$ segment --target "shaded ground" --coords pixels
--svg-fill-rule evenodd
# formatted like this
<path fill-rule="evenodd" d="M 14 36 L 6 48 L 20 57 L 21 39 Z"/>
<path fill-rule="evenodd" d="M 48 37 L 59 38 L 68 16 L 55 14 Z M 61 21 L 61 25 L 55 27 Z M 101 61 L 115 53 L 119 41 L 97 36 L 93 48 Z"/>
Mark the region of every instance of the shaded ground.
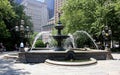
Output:
<path fill-rule="evenodd" d="M 15 66 L 14 67 L 15 61 L 14 59 L 5 59 L 4 56 L 9 53 L 3 53 L 5 54 L 0 54 L 0 75 L 22 75 L 31 74 L 29 72 L 25 71 L 24 72 L 24 68 L 14 68 Z"/>
<path fill-rule="evenodd" d="M 0 75 L 120 75 L 120 54 L 118 53 L 116 53 L 112 54 L 115 59 L 116 60 L 99 60 L 97 64 L 86 66 L 64 66 L 52 65 L 45 63 L 32 64 L 26 63 L 28 64 L 22 63 L 14 63 L 17 62 L 13 59 L 8 59 L 2 58 L 7 54 L 9 53 L 3 53 L 5 54 L 0 54 Z"/>

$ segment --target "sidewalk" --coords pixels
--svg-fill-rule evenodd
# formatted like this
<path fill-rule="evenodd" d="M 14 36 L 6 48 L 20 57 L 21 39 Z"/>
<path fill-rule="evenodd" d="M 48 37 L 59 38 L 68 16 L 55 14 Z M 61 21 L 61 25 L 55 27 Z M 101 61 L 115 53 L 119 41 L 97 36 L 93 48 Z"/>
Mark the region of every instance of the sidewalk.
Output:
<path fill-rule="evenodd" d="M 45 63 L 40 63 L 32 64 L 26 63 L 28 64 L 22 63 L 16 63 L 14 59 L 4 59 L 4 57 L 5 55 L 13 53 L 14 52 L 9 53 L 5 52 L 7 53 L 3 53 L 2 56 L 0 53 L 0 75 L 120 75 L 120 54 L 118 53 L 114 53 L 112 54 L 115 59 L 116 60 L 99 60 L 97 64 L 86 66 L 63 66 L 53 65 Z"/>

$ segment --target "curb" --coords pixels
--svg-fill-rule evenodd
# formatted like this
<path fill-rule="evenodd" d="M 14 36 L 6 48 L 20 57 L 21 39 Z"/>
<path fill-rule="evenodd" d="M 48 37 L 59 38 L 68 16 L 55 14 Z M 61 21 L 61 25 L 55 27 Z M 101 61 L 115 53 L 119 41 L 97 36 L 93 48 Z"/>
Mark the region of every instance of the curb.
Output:
<path fill-rule="evenodd" d="M 90 61 L 80 62 L 66 62 L 56 61 L 48 59 L 45 60 L 45 62 L 51 64 L 55 65 L 68 66 L 82 66 L 89 65 L 97 63 L 97 60 L 93 58 L 90 58 Z"/>

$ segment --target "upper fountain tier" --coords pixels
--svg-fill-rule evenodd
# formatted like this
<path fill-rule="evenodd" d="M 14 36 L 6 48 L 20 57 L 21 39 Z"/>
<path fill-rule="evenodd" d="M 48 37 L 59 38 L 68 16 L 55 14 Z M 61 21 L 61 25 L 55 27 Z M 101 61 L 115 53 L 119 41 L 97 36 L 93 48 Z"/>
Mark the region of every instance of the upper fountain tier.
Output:
<path fill-rule="evenodd" d="M 53 38 L 57 41 L 57 45 L 55 49 L 53 50 L 58 51 L 63 51 L 67 49 L 64 49 L 62 43 L 63 39 L 65 39 L 69 37 L 70 36 L 64 35 L 63 34 L 62 36 L 61 31 L 64 27 L 60 21 L 60 13 L 58 13 L 59 15 L 59 19 L 58 23 L 55 27 L 55 28 L 57 31 L 57 35 L 54 35 Z"/>
<path fill-rule="evenodd" d="M 62 23 L 59 22 L 55 27 L 57 30 L 61 30 L 65 27 L 62 25 Z"/>

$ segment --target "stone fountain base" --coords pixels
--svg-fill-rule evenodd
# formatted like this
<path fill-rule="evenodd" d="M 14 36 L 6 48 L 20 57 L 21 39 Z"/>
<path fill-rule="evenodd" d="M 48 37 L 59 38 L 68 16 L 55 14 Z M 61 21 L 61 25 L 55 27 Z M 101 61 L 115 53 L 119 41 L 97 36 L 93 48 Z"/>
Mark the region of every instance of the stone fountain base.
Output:
<path fill-rule="evenodd" d="M 91 59 L 89 61 L 79 62 L 70 62 L 60 61 L 56 61 L 47 59 L 45 62 L 49 64 L 57 65 L 66 66 L 80 66 L 89 65 L 97 63 L 97 60 L 93 58 L 89 58 Z"/>
<path fill-rule="evenodd" d="M 40 51 L 36 50 L 38 51 L 23 52 L 19 53 L 19 58 L 20 62 L 27 63 L 44 63 L 46 59 L 57 60 L 63 60 L 71 58 L 78 59 L 76 60 L 83 59 L 87 59 L 94 58 L 98 60 L 105 60 L 109 58 L 107 57 L 109 53 L 108 51 L 102 50 L 94 50 L 80 51 L 75 51 L 77 50 L 71 51 L 60 51 L 46 50 L 38 50 Z"/>

